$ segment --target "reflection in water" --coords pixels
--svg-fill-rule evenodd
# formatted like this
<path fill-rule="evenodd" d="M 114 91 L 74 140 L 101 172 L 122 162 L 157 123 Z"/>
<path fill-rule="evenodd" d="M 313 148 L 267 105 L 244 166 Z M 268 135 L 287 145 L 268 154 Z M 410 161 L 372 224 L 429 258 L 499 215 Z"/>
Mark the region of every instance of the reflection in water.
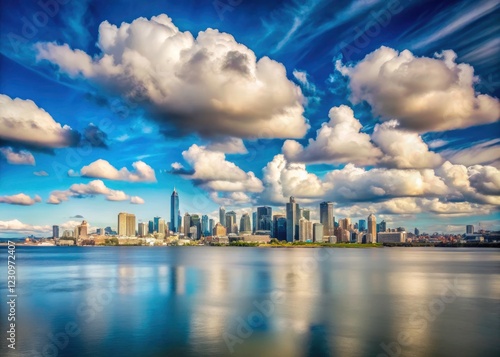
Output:
<path fill-rule="evenodd" d="M 500 316 L 491 313 L 500 309 L 499 253 L 495 250 L 467 249 L 278 249 L 203 247 L 57 248 L 34 248 L 18 247 L 18 349 L 14 351 L 0 350 L 1 356 L 43 355 L 44 348 L 56 348 L 57 356 L 253 356 L 375 356 L 388 353 L 384 348 L 399 350 L 401 356 L 500 356 L 497 340 L 500 327 Z M 452 302 L 445 303 L 438 313 L 432 313 L 431 304 L 437 307 L 448 282 L 455 282 L 459 293 Z M 68 339 L 63 349 L 56 346 L 53 337 L 63 332 L 70 321 L 76 323 L 80 333 Z M 410 338 L 402 345 L 398 339 L 402 331 Z M 6 305 L 0 304 L 1 317 L 6 315 Z M 6 328 L 6 319 L 1 319 L 0 329 Z M 6 287 L 0 284 L 0 293 L 6 295 Z M 5 258 L 5 250 L 0 250 L 1 258 Z"/>

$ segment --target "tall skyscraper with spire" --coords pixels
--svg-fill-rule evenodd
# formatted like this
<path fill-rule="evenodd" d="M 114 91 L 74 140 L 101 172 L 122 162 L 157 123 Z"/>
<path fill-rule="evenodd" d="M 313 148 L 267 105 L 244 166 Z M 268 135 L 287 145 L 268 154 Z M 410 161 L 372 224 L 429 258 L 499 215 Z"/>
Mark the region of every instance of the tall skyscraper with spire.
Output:
<path fill-rule="evenodd" d="M 175 188 L 175 186 L 171 196 L 170 215 L 170 225 L 169 229 L 174 233 L 179 232 L 179 222 L 178 218 L 179 210 L 179 196 Z"/>
<path fill-rule="evenodd" d="M 294 197 L 290 197 L 290 201 L 286 205 L 286 217 L 287 221 L 286 234 L 286 238 L 287 242 L 294 242 L 298 237 L 298 227 L 299 221 L 297 215 L 299 211 L 299 205 L 295 201 Z"/>
<path fill-rule="evenodd" d="M 372 214 L 371 213 L 368 217 L 368 224 L 367 233 L 370 234 L 371 242 L 372 243 L 376 243 L 377 241 L 377 236 L 376 221 L 376 217 Z"/>

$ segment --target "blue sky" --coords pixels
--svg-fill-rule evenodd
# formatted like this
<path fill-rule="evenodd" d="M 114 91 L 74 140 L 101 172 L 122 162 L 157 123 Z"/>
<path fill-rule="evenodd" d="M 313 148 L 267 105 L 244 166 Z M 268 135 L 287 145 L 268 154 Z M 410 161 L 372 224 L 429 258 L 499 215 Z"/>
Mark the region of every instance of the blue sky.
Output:
<path fill-rule="evenodd" d="M 44 233 L 52 223 L 70 227 L 83 216 L 94 227 L 115 226 L 120 211 L 135 213 L 140 221 L 169 216 L 169 195 L 175 186 L 179 192 L 181 212 L 213 215 L 221 204 L 240 213 L 266 203 L 281 211 L 290 194 L 296 197 L 301 205 L 316 210 L 322 200 L 333 200 L 336 217 L 366 218 L 372 212 L 393 227 L 402 226 L 412 230 L 462 232 L 464 224 L 480 224 L 487 229 L 499 229 L 500 179 L 500 147 L 498 55 L 499 6 L 496 1 L 329 1 L 218 1 L 169 2 L 93 1 L 47 1 L 45 7 L 33 1 L 3 1 L 0 16 L 0 196 L 0 237 Z"/>

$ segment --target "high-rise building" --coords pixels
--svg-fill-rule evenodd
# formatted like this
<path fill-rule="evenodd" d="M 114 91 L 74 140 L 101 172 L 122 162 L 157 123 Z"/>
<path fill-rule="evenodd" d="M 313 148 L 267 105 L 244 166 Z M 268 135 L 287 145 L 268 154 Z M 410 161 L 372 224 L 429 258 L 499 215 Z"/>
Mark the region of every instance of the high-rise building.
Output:
<path fill-rule="evenodd" d="M 252 229 L 253 233 L 255 233 L 257 229 L 257 212 L 253 211 L 255 212 L 252 212 Z"/>
<path fill-rule="evenodd" d="M 191 216 L 191 227 L 196 227 L 196 235 L 192 236 L 193 239 L 201 239 L 202 230 L 201 229 L 201 220 L 199 216 L 200 215 L 194 214 L 192 215 Z"/>
<path fill-rule="evenodd" d="M 310 211 L 311 210 L 303 208 L 305 209 L 300 210 L 302 211 L 302 217 L 308 220 L 309 222 L 310 220 Z"/>
<path fill-rule="evenodd" d="M 53 225 L 53 238 L 59 238 L 59 226 L 57 225 Z"/>
<path fill-rule="evenodd" d="M 161 218 L 160 218 L 158 222 L 158 233 L 163 234 L 165 234 L 166 229 L 165 220 Z"/>
<path fill-rule="evenodd" d="M 222 226 L 226 226 L 226 212 L 224 206 L 221 206 L 219 209 L 219 222 Z"/>
<path fill-rule="evenodd" d="M 215 225 L 215 220 L 213 219 L 209 219 L 209 235 L 212 235 L 213 234 L 213 230 Z"/>
<path fill-rule="evenodd" d="M 170 215 L 170 225 L 169 229 L 174 233 L 179 232 L 180 220 L 179 218 L 178 220 L 179 210 L 179 197 L 177 192 L 175 188 L 174 189 L 171 196 Z"/>
<path fill-rule="evenodd" d="M 323 234 L 324 236 L 323 229 L 323 225 L 320 223 L 314 223 L 313 226 L 313 241 L 318 243 L 322 243 L 323 241 Z"/>
<path fill-rule="evenodd" d="M 138 224 L 138 235 L 141 237 L 146 237 L 148 234 L 148 225 L 149 224 L 142 222 Z"/>
<path fill-rule="evenodd" d="M 127 216 L 128 214 L 124 212 L 120 212 L 118 215 L 118 229 L 117 231 L 119 236 L 126 236 L 127 234 Z"/>
<path fill-rule="evenodd" d="M 419 236 L 420 234 L 420 233 L 419 229 L 415 227 L 414 232 L 415 236 Z"/>
<path fill-rule="evenodd" d="M 276 238 L 278 238 L 278 221 L 280 218 L 284 218 L 286 219 L 284 215 L 279 214 L 275 214 L 274 216 L 273 214 L 273 221 L 271 233 L 271 237 Z"/>
<path fill-rule="evenodd" d="M 358 227 L 359 231 L 362 232 L 360 231 L 365 231 L 366 229 L 366 220 L 361 220 L 363 219 L 359 220 Z"/>
<path fill-rule="evenodd" d="M 241 217 L 240 222 L 240 234 L 244 234 L 248 233 L 248 234 L 252 233 L 252 230 L 250 217 L 248 213 L 244 213 Z"/>
<path fill-rule="evenodd" d="M 368 217 L 367 222 L 368 220 L 367 234 L 368 232 L 371 236 L 371 242 L 373 243 L 377 242 L 377 236 L 376 217 L 372 214 L 371 213 Z"/>
<path fill-rule="evenodd" d="M 210 235 L 209 230 L 209 223 L 208 225 L 209 220 L 207 215 L 202 215 L 202 225 L 201 230 L 202 228 L 202 233 L 205 237 L 206 236 Z"/>
<path fill-rule="evenodd" d="M 333 207 L 333 203 L 331 202 L 324 202 L 320 203 L 320 223 L 323 224 L 323 234 L 326 236 L 333 236 L 334 234 L 334 226 Z"/>
<path fill-rule="evenodd" d="M 84 239 L 88 237 L 88 225 L 86 221 L 84 219 L 81 224 L 77 227 L 78 231 L 78 238 L 80 238 Z"/>
<path fill-rule="evenodd" d="M 467 225 L 466 228 L 466 234 L 473 234 L 474 232 L 474 226 L 472 225 Z"/>
<path fill-rule="evenodd" d="M 150 220 L 148 224 L 148 232 L 151 234 L 155 233 L 154 232 L 154 222 Z"/>
<path fill-rule="evenodd" d="M 262 207 L 257 207 L 257 230 L 262 230 L 271 231 L 272 219 L 272 208 L 268 206 L 260 206 Z"/>
<path fill-rule="evenodd" d="M 377 233 L 380 232 L 386 232 L 387 230 L 387 226 L 385 220 L 383 220 L 378 224 L 377 225 Z"/>
<path fill-rule="evenodd" d="M 130 237 L 136 236 L 136 216 L 133 214 L 127 214 L 126 223 L 127 230 L 126 228 L 126 235 Z"/>
<path fill-rule="evenodd" d="M 299 221 L 299 241 L 305 242 L 308 241 L 312 241 L 313 229 L 313 223 L 306 219 L 307 218 L 302 217 Z"/>
<path fill-rule="evenodd" d="M 154 217 L 153 221 L 154 223 L 154 231 L 158 233 L 161 233 L 159 229 L 159 219 L 160 221 L 161 217 Z"/>
<path fill-rule="evenodd" d="M 218 237 L 222 236 L 226 236 L 227 234 L 226 229 L 221 223 L 217 223 L 214 228 L 212 233 L 214 237 L 215 236 Z"/>
<path fill-rule="evenodd" d="M 228 212 L 227 212 L 225 216 L 226 228 L 227 234 L 231 233 L 235 233 L 233 231 L 234 224 L 237 224 L 237 219 L 236 212 L 232 211 Z"/>
<path fill-rule="evenodd" d="M 183 219 L 184 235 L 185 238 L 189 238 L 190 236 L 191 218 L 191 216 L 186 212 Z"/>
<path fill-rule="evenodd" d="M 299 207 L 295 200 L 293 196 L 290 199 L 289 203 L 286 204 L 286 213 L 287 227 L 286 231 L 287 237 L 287 242 L 292 242 L 298 238 L 298 228 L 299 220 L 297 219 L 297 215 L 299 211 Z"/>

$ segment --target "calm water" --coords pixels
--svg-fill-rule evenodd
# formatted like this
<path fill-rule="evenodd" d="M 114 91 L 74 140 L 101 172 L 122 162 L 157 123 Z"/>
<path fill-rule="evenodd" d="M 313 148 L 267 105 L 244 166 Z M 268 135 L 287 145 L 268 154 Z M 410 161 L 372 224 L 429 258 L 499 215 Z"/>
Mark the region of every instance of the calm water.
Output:
<path fill-rule="evenodd" d="M 0 304 L 0 323 L 2 334 L 2 356 L 225 356 L 474 356 L 500 356 L 500 250 L 489 249 L 399 248 L 367 249 L 277 249 L 222 247 L 164 247 L 160 248 L 128 247 L 81 248 L 77 247 L 17 247 L 17 348 L 14 352 L 6 348 L 7 303 Z M 6 301 L 6 248 L 1 246 L 0 296 Z"/>

